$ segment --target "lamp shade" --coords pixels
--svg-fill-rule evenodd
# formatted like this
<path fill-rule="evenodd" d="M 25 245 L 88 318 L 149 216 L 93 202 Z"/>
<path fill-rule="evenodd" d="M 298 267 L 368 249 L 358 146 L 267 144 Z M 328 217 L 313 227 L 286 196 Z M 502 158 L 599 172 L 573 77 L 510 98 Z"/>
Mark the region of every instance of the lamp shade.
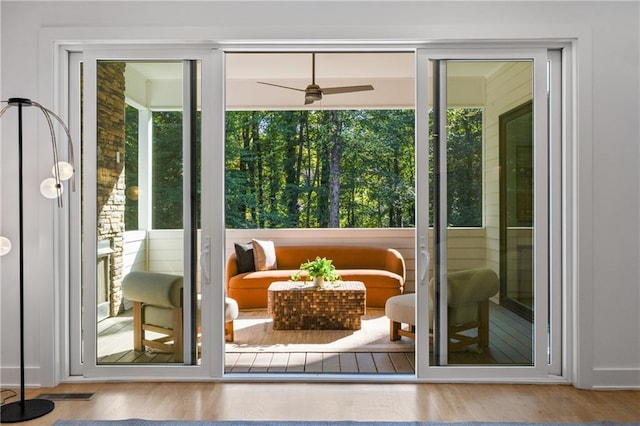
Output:
<path fill-rule="evenodd" d="M 73 166 L 69 163 L 64 161 L 57 162 L 57 168 L 59 172 L 59 180 L 64 181 L 69 179 L 74 175 L 74 170 Z M 55 177 L 56 173 L 56 165 L 54 165 L 52 169 L 52 173 Z"/>
<path fill-rule="evenodd" d="M 62 194 L 63 188 L 60 184 L 58 184 L 55 178 L 47 178 L 43 180 L 40 186 L 40 190 L 43 196 L 50 199 L 54 199 L 58 197 L 58 189 Z"/>
<path fill-rule="evenodd" d="M 11 241 L 7 238 L 3 236 L 0 236 L 0 256 L 3 256 L 9 253 L 12 247 L 12 245 Z"/>

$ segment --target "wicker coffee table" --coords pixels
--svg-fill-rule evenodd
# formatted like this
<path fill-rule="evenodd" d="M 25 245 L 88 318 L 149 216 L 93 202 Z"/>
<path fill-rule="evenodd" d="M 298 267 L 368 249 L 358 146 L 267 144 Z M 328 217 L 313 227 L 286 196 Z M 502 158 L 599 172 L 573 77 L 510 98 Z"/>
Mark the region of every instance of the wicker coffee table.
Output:
<path fill-rule="evenodd" d="M 339 329 L 356 330 L 361 328 L 361 316 L 365 314 L 366 289 L 363 283 L 358 281 L 346 281 L 326 284 L 325 289 L 311 288 L 311 283 L 291 282 L 273 282 L 268 289 L 268 311 L 272 316 L 274 330 L 334 330 Z"/>

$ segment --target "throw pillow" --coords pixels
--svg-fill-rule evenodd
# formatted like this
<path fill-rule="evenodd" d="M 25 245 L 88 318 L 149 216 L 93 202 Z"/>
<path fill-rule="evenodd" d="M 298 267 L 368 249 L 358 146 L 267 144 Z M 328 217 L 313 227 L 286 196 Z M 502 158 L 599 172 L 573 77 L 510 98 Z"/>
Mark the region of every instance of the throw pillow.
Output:
<path fill-rule="evenodd" d="M 273 270 L 277 269 L 277 264 L 276 260 L 275 247 L 273 241 L 266 241 L 253 239 L 252 241 L 255 267 L 257 271 Z"/>
<path fill-rule="evenodd" d="M 251 242 L 246 243 L 235 243 L 235 247 L 236 259 L 238 267 L 238 273 L 252 272 L 255 271 L 254 256 L 253 246 Z"/>

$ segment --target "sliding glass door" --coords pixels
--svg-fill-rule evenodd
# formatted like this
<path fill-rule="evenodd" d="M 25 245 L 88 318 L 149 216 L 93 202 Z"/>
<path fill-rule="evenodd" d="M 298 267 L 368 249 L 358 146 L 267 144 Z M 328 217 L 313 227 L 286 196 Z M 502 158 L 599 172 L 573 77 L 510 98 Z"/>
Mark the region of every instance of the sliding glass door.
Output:
<path fill-rule="evenodd" d="M 420 143 L 424 144 L 423 178 L 428 180 L 419 196 L 428 195 L 428 208 L 420 213 L 425 225 L 433 226 L 430 267 L 418 287 L 418 306 L 428 308 L 418 313 L 418 323 L 429 323 L 429 327 L 419 328 L 419 365 L 426 368 L 418 371 L 425 377 L 483 377 L 544 376 L 550 371 L 550 330 L 558 330 L 559 325 L 550 323 L 549 311 L 552 303 L 549 295 L 560 282 L 550 281 L 549 248 L 554 234 L 550 233 L 551 221 L 549 166 L 551 147 L 549 136 L 547 51 L 541 50 L 456 54 L 431 51 L 419 53 L 419 104 L 418 111 L 424 127 Z"/>
<path fill-rule="evenodd" d="M 208 364 L 206 339 L 211 331 L 212 312 L 201 309 L 210 299 L 211 236 L 208 225 L 202 227 L 202 216 L 210 212 L 211 201 L 201 191 L 203 152 L 211 158 L 211 147 L 202 148 L 205 137 L 211 137 L 213 120 L 202 124 L 202 114 L 206 112 L 203 93 L 207 91 L 209 100 L 212 84 L 201 80 L 203 69 L 212 70 L 212 52 L 173 54 L 167 50 L 131 56 L 131 52 L 91 51 L 84 54 L 82 72 L 83 87 L 82 108 L 84 130 L 82 158 L 83 176 L 82 209 L 82 310 L 83 314 L 82 349 L 83 371 L 85 375 L 104 375 L 115 368 L 119 375 L 140 374 L 134 367 L 145 368 L 149 375 L 161 374 L 162 366 L 203 366 Z M 205 262 L 207 275 L 203 278 L 201 262 Z"/>
<path fill-rule="evenodd" d="M 407 359 L 412 368 L 399 374 L 430 380 L 486 380 L 535 379 L 561 373 L 562 319 L 560 269 L 561 148 L 557 134 L 551 131 L 559 122 L 548 102 L 557 102 L 560 57 L 544 49 L 422 50 L 416 50 L 415 99 L 414 143 L 413 148 L 415 189 L 415 215 L 406 226 L 409 243 L 401 247 L 408 265 L 404 293 L 415 293 L 415 340 L 401 340 L 415 347 L 415 360 Z M 86 50 L 81 58 L 82 102 L 82 191 L 75 201 L 83 214 L 74 235 L 83 266 L 76 265 L 77 287 L 71 296 L 81 301 L 82 325 L 71 370 L 92 377 L 231 377 L 232 369 L 225 370 L 224 316 L 225 262 L 234 246 L 225 227 L 225 194 L 231 200 L 223 179 L 230 152 L 225 152 L 225 104 L 223 52 L 216 51 L 188 51 L 179 48 L 158 50 Z M 258 234 L 271 239 L 266 229 L 236 234 L 241 242 Z M 354 138 L 354 147 L 360 142 L 369 138 Z M 388 134 L 380 130 L 375 135 L 383 138 Z"/>

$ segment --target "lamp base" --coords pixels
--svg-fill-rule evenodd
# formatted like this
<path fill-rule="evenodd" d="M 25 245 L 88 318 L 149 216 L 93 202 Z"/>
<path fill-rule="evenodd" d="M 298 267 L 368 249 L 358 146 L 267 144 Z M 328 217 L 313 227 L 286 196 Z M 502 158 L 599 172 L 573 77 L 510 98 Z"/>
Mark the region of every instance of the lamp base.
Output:
<path fill-rule="evenodd" d="M 16 423 L 30 420 L 41 417 L 50 412 L 54 409 L 55 405 L 52 401 L 43 399 L 32 399 L 30 400 L 18 401 L 7 404 L 1 407 L 0 423 Z"/>

